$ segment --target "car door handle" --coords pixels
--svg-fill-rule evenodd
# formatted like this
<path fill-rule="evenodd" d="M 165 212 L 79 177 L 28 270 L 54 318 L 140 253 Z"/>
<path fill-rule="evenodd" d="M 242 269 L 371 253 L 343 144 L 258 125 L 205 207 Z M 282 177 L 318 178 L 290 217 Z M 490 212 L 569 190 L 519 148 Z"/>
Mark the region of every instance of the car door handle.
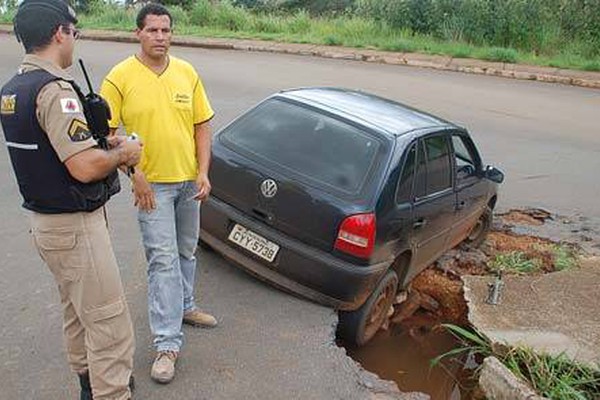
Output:
<path fill-rule="evenodd" d="M 466 206 L 466 201 L 461 201 L 461 202 L 457 204 L 456 209 L 457 210 L 461 210 L 465 208 Z"/>
<path fill-rule="evenodd" d="M 413 228 L 416 229 L 421 228 L 426 225 L 427 221 L 424 219 L 419 219 L 413 223 Z"/>

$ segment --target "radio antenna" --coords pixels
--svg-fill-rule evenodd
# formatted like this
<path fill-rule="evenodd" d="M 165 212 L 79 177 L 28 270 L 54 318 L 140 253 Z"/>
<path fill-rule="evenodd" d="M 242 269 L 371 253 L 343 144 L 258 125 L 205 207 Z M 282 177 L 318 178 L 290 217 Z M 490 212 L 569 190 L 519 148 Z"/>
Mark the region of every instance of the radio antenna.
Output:
<path fill-rule="evenodd" d="M 83 73 L 85 79 L 87 83 L 90 93 L 90 94 L 94 94 L 93 88 L 85 67 L 82 59 L 81 58 L 78 60 Z"/>

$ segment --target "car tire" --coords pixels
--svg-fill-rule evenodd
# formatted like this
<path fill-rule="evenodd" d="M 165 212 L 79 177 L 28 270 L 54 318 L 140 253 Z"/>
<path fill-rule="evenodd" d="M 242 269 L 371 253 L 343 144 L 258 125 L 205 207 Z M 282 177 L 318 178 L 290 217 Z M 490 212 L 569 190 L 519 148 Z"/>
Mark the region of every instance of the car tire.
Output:
<path fill-rule="evenodd" d="M 338 335 L 346 344 L 359 347 L 370 341 L 375 335 L 383 323 L 394 300 L 397 292 L 399 280 L 395 270 L 388 270 L 375 289 L 365 302 L 359 309 L 352 311 L 339 311 Z"/>
<path fill-rule="evenodd" d="M 485 240 L 488 234 L 491 229 L 493 220 L 493 213 L 492 209 L 488 206 L 486 206 L 485 210 L 479 218 L 477 222 L 467 237 L 464 242 L 468 247 L 473 248 L 478 248 Z"/>

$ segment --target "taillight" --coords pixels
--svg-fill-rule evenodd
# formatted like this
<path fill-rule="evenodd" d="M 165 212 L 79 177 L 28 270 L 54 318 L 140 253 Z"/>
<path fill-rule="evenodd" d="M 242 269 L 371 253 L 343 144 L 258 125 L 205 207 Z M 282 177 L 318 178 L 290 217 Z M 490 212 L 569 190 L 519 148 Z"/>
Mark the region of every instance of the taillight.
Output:
<path fill-rule="evenodd" d="M 358 214 L 347 217 L 341 224 L 335 244 L 336 249 L 361 258 L 366 258 L 370 257 L 373 251 L 374 247 L 376 227 L 376 219 L 373 213 L 367 214 Z"/>

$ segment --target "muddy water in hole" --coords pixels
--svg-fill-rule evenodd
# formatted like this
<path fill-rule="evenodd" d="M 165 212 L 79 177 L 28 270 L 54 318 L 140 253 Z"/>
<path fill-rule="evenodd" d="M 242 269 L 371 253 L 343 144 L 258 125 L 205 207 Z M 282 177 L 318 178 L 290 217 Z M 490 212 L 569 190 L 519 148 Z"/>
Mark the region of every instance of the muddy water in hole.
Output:
<path fill-rule="evenodd" d="M 384 379 L 396 382 L 401 391 L 406 392 L 418 391 L 430 395 L 432 400 L 458 400 L 470 398 L 470 388 L 473 384 L 468 382 L 468 373 L 462 367 L 463 363 L 459 360 L 448 359 L 436 367 L 431 367 L 430 360 L 458 346 L 453 336 L 442 329 L 433 329 L 434 322 L 423 318 L 413 317 L 408 322 L 401 325 L 395 325 L 386 331 L 380 331 L 372 341 L 361 348 L 355 349 L 347 349 L 349 355 L 361 364 L 365 369 L 375 373 Z"/>

